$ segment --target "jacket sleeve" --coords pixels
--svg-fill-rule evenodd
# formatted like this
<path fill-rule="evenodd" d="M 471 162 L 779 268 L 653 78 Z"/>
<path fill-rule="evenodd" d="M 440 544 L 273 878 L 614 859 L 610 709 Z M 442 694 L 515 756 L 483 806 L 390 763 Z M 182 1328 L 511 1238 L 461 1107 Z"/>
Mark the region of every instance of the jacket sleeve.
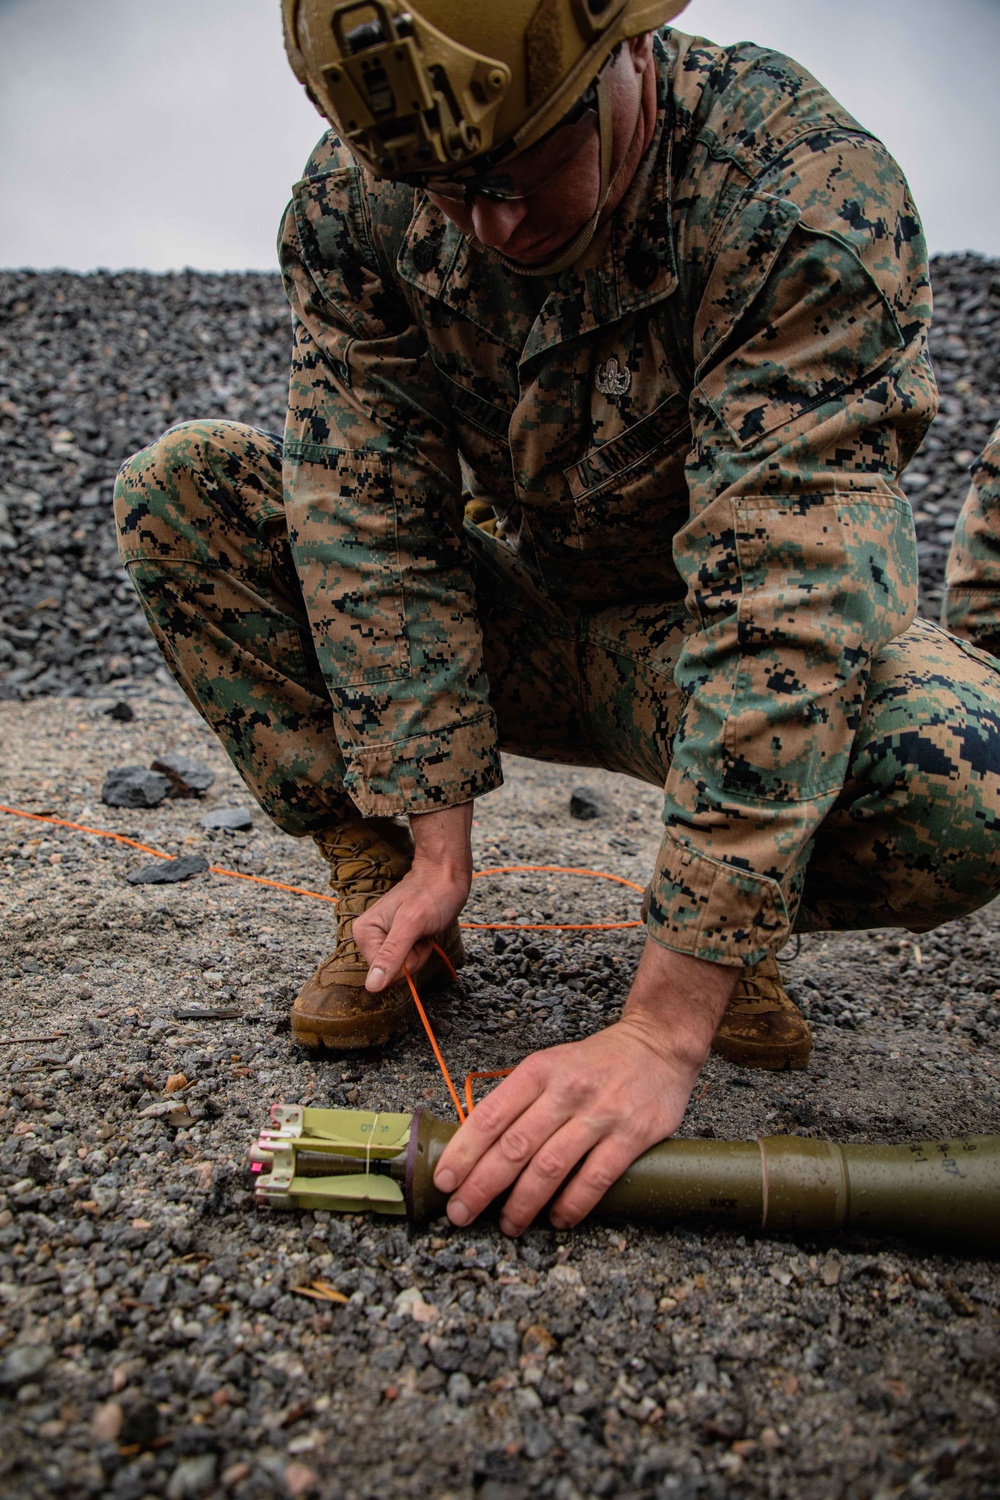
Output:
<path fill-rule="evenodd" d="M 795 916 L 813 835 L 844 786 L 874 655 L 912 622 L 916 609 L 917 561 L 912 516 L 895 479 L 922 439 L 935 411 L 935 390 L 926 350 L 930 295 L 923 235 L 900 171 L 876 141 L 843 133 L 802 142 L 747 188 L 714 236 L 693 330 L 696 366 L 691 408 L 693 439 L 687 469 L 691 513 L 674 546 L 693 623 L 675 677 L 686 699 L 665 792 L 665 833 L 653 886 L 649 930 L 665 945 L 715 962 L 755 963 L 786 940 Z"/>
<path fill-rule="evenodd" d="M 428 811 L 465 802 L 502 782 L 494 717 L 489 705 L 472 581 L 461 531 L 461 482 L 450 417 L 424 342 L 381 249 L 364 178 L 355 165 L 339 165 L 334 164 L 299 183 L 280 230 L 279 255 L 292 313 L 294 345 L 284 452 L 284 481 L 289 534 L 320 665 L 334 706 L 336 732 L 347 765 L 346 790 L 365 816 Z M 409 204 L 393 202 L 409 221 Z"/>

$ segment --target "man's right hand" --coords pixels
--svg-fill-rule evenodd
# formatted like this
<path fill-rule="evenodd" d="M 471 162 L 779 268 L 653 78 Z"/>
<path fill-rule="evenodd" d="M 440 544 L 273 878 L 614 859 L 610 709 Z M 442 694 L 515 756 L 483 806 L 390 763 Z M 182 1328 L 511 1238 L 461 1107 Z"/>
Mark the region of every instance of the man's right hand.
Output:
<path fill-rule="evenodd" d="M 375 994 L 399 980 L 404 966 L 414 973 L 429 957 L 433 937 L 444 931 L 463 909 L 468 898 L 472 876 L 471 834 L 473 802 L 410 817 L 415 849 L 411 870 L 386 895 L 353 921 L 353 933 L 369 969 L 365 988 Z"/>
<path fill-rule="evenodd" d="M 519 1235 L 552 1199 L 552 1225 L 564 1229 L 580 1222 L 643 1150 L 671 1135 L 681 1123 L 697 1076 L 709 1053 L 711 1041 L 741 972 L 667 949 L 648 937 L 621 1020 L 593 1035 L 530 1055 L 473 1110 L 444 1152 L 435 1172 L 436 1187 L 449 1195 L 448 1214 L 453 1223 L 467 1226 L 500 1194 L 511 1189 L 500 1218 L 504 1233 Z"/>

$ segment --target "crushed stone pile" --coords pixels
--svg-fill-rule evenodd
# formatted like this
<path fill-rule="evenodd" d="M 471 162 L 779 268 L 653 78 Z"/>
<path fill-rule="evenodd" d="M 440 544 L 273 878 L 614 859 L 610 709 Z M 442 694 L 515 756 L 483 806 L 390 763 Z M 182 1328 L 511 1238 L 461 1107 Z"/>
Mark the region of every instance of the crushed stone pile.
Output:
<path fill-rule="evenodd" d="M 181 274 L 0 271 L 0 575 L 0 698 L 21 699 L 47 695 L 95 695 L 115 684 L 137 690 L 164 671 L 116 552 L 110 505 L 114 478 L 120 462 L 175 423 L 196 417 L 236 419 L 279 433 L 283 425 L 290 340 L 287 306 L 276 274 Z M 922 613 L 937 619 L 946 557 L 956 516 L 968 488 L 968 470 L 1000 416 L 1000 262 L 971 255 L 937 257 L 932 264 L 937 311 L 932 350 L 942 393 L 941 413 L 905 480 L 917 520 L 922 580 Z"/>

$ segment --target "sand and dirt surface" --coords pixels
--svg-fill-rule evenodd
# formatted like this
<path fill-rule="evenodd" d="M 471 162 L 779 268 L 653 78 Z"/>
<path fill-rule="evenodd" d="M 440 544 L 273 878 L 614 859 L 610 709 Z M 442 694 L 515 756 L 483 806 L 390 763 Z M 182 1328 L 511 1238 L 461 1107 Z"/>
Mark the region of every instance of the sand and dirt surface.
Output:
<path fill-rule="evenodd" d="M 1000 1495 L 1000 1265 L 984 1258 L 881 1238 L 770 1240 L 684 1224 L 668 1230 L 599 1224 L 563 1234 L 537 1227 L 515 1244 L 488 1223 L 458 1232 L 441 1220 L 416 1231 L 397 1220 L 265 1213 L 251 1200 L 246 1154 L 274 1101 L 450 1113 L 445 1089 L 420 1031 L 374 1054 L 313 1055 L 292 1046 L 286 1015 L 295 990 L 329 946 L 332 912 L 325 903 L 205 872 L 177 885 L 129 885 L 126 875 L 151 859 L 123 845 L 0 813 L 0 1069 L 0 1491 L 6 1496 L 328 1497 L 333 1500 L 410 1496 L 477 1500 L 728 1497 L 983 1497 Z M 898 931 L 807 938 L 785 951 L 789 986 L 812 1018 L 817 1044 L 807 1072 L 767 1075 L 709 1062 L 683 1133 L 738 1138 L 785 1131 L 857 1142 L 1000 1131 L 1000 907 L 915 939 Z M 165 851 L 323 892 L 324 870 L 311 845 L 278 835 L 257 810 L 250 833 L 206 833 L 199 823 L 208 811 L 251 802 L 209 733 L 173 687 L 149 685 L 131 694 L 132 722 L 109 718 L 105 699 L 41 698 L 1 705 L 0 801 L 119 833 Z M 469 965 L 433 1009 L 452 1072 L 512 1066 L 529 1050 L 586 1034 L 617 1014 L 643 938 L 637 932 L 468 934 Z M 477 805 L 476 868 L 523 862 L 584 866 L 645 883 L 660 835 L 657 791 L 607 774 L 508 761 L 506 787 Z M 478 921 L 620 921 L 636 917 L 639 897 L 624 886 L 570 876 L 516 875 L 478 880 L 468 915 Z M 135 812 L 101 805 L 101 784 L 110 766 L 148 764 L 169 750 L 198 759 L 217 773 L 209 793 Z M 570 793 L 587 788 L 604 810 L 591 822 L 570 817 Z M 319 1280 L 348 1301 L 315 1302 L 295 1290 Z M 236 1011 L 228 1019 L 177 1019 L 192 1008 Z"/>

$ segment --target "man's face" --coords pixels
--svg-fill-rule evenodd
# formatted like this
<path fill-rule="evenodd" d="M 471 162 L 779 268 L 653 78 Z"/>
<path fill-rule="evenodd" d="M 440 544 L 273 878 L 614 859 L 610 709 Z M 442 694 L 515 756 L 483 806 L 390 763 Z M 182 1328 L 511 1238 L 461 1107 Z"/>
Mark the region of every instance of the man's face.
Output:
<path fill-rule="evenodd" d="M 566 124 L 537 145 L 500 165 L 492 174 L 474 180 L 486 193 L 470 192 L 470 202 L 427 189 L 429 198 L 463 233 L 528 268 L 549 261 L 590 221 L 598 205 L 601 184 L 599 136 L 596 109 L 589 109 L 575 122 Z M 628 186 L 639 159 L 615 181 L 635 142 L 642 102 L 643 80 L 652 58 L 651 38 L 647 35 L 625 44 L 609 66 L 612 131 L 611 191 L 605 213 L 611 213 Z M 489 196 L 494 189 L 503 200 Z"/>

